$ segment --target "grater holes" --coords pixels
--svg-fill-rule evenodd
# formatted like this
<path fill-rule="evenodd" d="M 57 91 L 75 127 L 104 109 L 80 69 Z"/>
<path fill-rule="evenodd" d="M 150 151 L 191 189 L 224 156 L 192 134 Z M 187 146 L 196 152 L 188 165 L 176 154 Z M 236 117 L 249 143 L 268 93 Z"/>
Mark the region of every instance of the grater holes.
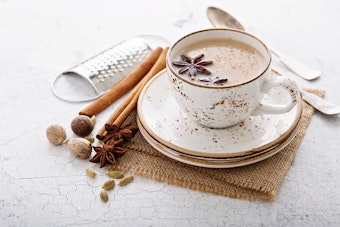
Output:
<path fill-rule="evenodd" d="M 140 62 L 144 59 L 146 55 L 150 53 L 150 48 L 146 45 L 139 39 L 133 39 L 126 42 L 121 43 L 106 51 L 101 53 L 73 68 L 81 74 L 85 76 L 90 78 L 93 83 L 93 86 L 99 91 L 104 91 L 109 88 L 120 78 L 121 78 Z"/>

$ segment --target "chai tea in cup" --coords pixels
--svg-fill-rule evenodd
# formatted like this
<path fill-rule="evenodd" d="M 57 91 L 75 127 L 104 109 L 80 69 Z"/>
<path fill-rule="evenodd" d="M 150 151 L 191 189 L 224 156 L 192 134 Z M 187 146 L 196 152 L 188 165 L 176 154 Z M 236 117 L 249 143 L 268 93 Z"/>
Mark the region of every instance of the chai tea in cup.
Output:
<path fill-rule="evenodd" d="M 172 93 L 176 101 L 182 110 L 195 121 L 202 125 L 213 128 L 225 128 L 236 124 L 255 114 L 281 114 L 289 111 L 295 106 L 300 97 L 298 87 L 294 81 L 284 77 L 275 77 L 271 75 L 271 55 L 268 49 L 264 43 L 256 37 L 243 31 L 224 28 L 226 29 L 208 29 L 195 32 L 187 35 L 180 39 L 171 46 L 167 55 L 167 72 L 170 80 Z M 262 102 L 265 93 L 269 95 L 270 89 L 274 87 L 280 87 L 287 91 L 290 95 L 292 101 L 284 105 L 266 104 Z"/>
<path fill-rule="evenodd" d="M 230 39 L 209 39 L 195 42 L 185 47 L 174 60 L 173 64 L 175 64 L 178 68 L 182 69 L 186 67 L 190 68 L 190 66 L 185 65 L 181 65 L 183 55 L 197 62 L 198 69 L 196 75 L 191 75 L 185 72 L 178 74 L 187 80 L 189 79 L 193 82 L 212 86 L 221 85 L 231 86 L 243 83 L 253 79 L 265 69 L 266 63 L 264 56 L 261 53 L 251 46 L 245 43 L 229 38 Z M 201 76 L 195 76 L 200 73 L 199 69 L 204 67 L 207 71 L 207 73 L 202 72 Z M 199 65 L 203 62 L 210 62 L 207 64 Z"/>

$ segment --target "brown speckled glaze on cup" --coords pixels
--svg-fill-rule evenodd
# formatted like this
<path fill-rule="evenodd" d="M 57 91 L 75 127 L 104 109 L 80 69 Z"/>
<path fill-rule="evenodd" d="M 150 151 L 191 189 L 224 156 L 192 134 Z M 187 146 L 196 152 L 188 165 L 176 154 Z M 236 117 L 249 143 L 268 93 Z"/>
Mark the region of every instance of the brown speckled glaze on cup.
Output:
<path fill-rule="evenodd" d="M 172 85 L 172 94 L 183 111 L 196 122 L 204 126 L 212 128 L 225 128 L 237 124 L 252 115 L 267 114 L 281 114 L 289 111 L 295 106 L 300 97 L 299 90 L 297 84 L 288 78 L 275 76 L 271 76 L 271 55 L 269 50 L 263 42 L 256 37 L 243 31 L 228 29 L 207 29 L 188 34 L 176 42 L 169 50 L 167 56 L 167 70 L 168 76 Z M 228 84 L 220 86 L 211 86 L 198 83 L 184 77 L 178 73 L 178 69 L 172 64 L 184 48 L 195 42 L 203 41 L 208 39 L 231 39 L 242 42 L 256 49 L 264 58 L 263 69 L 255 75 L 251 77 L 252 79 L 229 86 Z M 286 90 L 290 94 L 291 100 L 285 105 L 280 105 L 261 103 L 265 94 L 270 95 L 270 90 L 274 87 L 280 87 Z M 215 59 L 208 59 L 213 61 Z"/>

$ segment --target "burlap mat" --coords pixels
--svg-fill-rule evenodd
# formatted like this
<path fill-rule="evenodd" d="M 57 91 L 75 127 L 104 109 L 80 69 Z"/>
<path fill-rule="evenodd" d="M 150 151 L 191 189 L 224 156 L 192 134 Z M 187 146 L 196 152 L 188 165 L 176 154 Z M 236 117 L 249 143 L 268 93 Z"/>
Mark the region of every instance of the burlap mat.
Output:
<path fill-rule="evenodd" d="M 129 150 L 120 160 L 118 164 L 108 168 L 131 173 L 156 180 L 157 181 L 188 188 L 193 190 L 241 199 L 270 201 L 274 199 L 288 169 L 297 151 L 311 119 L 314 110 L 311 106 L 304 102 L 301 124 L 296 136 L 290 144 L 280 152 L 273 156 L 263 161 L 257 163 L 242 167 L 222 169 L 202 168 L 193 166 L 176 161 L 165 156 L 153 148 L 143 137 L 139 132 L 127 146 Z M 126 120 L 136 125 L 135 118 L 136 114 L 134 113 Z M 323 97 L 324 91 L 308 89 L 313 93 Z"/>

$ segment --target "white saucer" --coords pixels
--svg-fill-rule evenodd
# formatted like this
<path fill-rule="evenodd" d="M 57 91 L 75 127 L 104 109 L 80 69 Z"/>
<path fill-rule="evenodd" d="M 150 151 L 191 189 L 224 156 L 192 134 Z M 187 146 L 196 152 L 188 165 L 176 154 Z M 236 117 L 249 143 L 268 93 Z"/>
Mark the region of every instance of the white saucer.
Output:
<path fill-rule="evenodd" d="M 182 112 L 172 96 L 170 89 L 171 85 L 166 74 L 166 70 L 163 70 L 150 80 L 143 90 L 138 101 L 138 117 L 145 130 L 154 138 L 162 144 L 176 151 L 195 156 L 219 158 L 239 157 L 258 153 L 271 148 L 285 140 L 298 123 L 302 112 L 302 102 L 295 106 L 292 110 L 285 114 L 269 115 L 250 117 L 240 124 L 235 126 L 224 129 L 213 129 L 202 126 L 193 121 Z M 280 89 L 272 89 L 272 95 L 265 101 L 282 104 L 290 100 L 290 95 Z"/>
<path fill-rule="evenodd" d="M 264 152 L 260 154 L 256 155 L 250 155 L 249 157 L 237 158 L 216 159 L 210 158 L 204 159 L 200 157 L 191 156 L 186 154 L 181 153 L 166 146 L 162 144 L 152 137 L 146 130 L 143 126 L 137 117 L 137 122 L 139 130 L 148 143 L 157 150 L 161 153 L 168 157 L 181 162 L 191 165 L 200 167 L 213 168 L 232 168 L 244 166 L 256 163 L 266 159 L 270 157 L 283 150 L 294 138 L 298 130 L 299 126 L 297 125 L 295 128 L 283 142 L 272 148 L 268 149 Z"/>

